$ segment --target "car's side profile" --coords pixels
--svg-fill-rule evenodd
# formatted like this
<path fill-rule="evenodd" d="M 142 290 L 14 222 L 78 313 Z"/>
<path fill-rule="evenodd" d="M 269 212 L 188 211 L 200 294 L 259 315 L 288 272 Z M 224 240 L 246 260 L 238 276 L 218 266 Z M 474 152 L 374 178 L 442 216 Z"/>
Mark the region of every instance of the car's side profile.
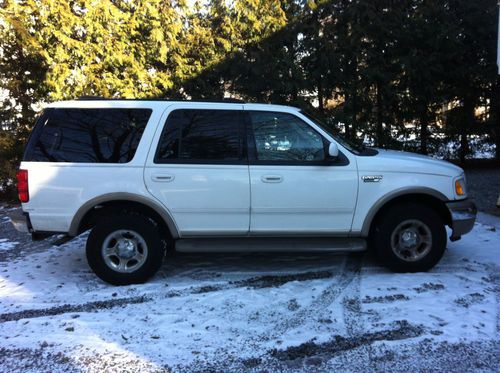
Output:
<path fill-rule="evenodd" d="M 64 233 L 72 237 L 91 229 L 86 248 L 89 264 L 100 278 L 116 285 L 146 281 L 161 265 L 166 250 L 191 251 L 214 251 L 319 250 L 362 251 L 369 247 L 374 249 L 383 263 L 395 271 L 422 271 L 433 267 L 444 253 L 447 241 L 445 224 L 452 229 L 451 239 L 456 239 L 473 229 L 476 207 L 467 197 L 463 170 L 449 163 L 414 154 L 357 147 L 347 142 L 297 108 L 274 105 L 215 102 L 116 100 L 95 99 L 59 102 L 48 105 L 36 124 L 26 150 L 18 176 L 19 193 L 28 228 L 34 236 L 50 233 Z"/>

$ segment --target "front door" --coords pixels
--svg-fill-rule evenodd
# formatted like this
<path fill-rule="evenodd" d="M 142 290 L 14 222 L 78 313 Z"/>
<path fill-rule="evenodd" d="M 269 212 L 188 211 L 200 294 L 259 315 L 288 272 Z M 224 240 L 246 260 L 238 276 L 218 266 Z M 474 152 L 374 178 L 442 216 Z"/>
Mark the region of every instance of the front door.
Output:
<path fill-rule="evenodd" d="M 255 235 L 280 235 L 284 234 L 305 235 L 344 235 L 350 231 L 357 197 L 357 171 L 355 161 L 341 153 L 336 162 L 327 161 L 328 140 L 309 124 L 293 113 L 270 111 L 251 111 L 246 111 L 251 185 L 251 205 L 250 234 Z"/>
<path fill-rule="evenodd" d="M 250 193 L 248 164 L 243 144 L 244 140 L 244 131 L 242 121 L 242 105 L 218 104 L 215 109 L 213 104 L 200 104 L 196 108 L 191 104 L 177 104 L 168 108 L 168 116 L 162 129 L 157 131 L 154 142 L 156 150 L 152 147 L 145 169 L 145 182 L 149 192 L 161 202 L 174 218 L 181 236 L 218 235 L 244 235 L 248 233 L 249 227 Z"/>

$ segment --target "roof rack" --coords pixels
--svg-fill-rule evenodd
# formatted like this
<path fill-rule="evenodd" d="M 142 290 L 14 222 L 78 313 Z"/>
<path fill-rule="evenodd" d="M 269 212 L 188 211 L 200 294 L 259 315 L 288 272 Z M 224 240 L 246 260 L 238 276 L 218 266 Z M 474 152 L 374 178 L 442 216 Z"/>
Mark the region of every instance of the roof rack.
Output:
<path fill-rule="evenodd" d="M 138 101 L 175 101 L 198 102 L 229 103 L 244 103 L 246 101 L 234 98 L 212 99 L 199 99 L 185 100 L 187 99 L 181 100 L 176 100 L 157 98 L 140 98 L 136 99 L 124 98 L 106 98 L 101 96 L 86 95 L 76 98 L 80 101 L 97 100 L 115 100 Z"/>

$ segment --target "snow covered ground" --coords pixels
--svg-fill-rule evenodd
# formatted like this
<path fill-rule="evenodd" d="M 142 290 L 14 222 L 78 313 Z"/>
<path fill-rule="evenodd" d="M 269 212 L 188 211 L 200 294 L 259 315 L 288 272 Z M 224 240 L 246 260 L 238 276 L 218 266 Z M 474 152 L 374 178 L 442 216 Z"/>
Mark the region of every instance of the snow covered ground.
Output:
<path fill-rule="evenodd" d="M 451 243 L 441 263 L 429 273 L 407 274 L 391 274 L 367 256 L 316 254 L 179 255 L 169 258 L 156 277 L 144 285 L 113 287 L 101 282 L 89 271 L 84 254 L 85 236 L 59 247 L 52 246 L 46 241 L 32 243 L 27 236 L 14 232 L 3 208 L 0 212 L 0 371 L 208 371 L 381 371 L 500 371 L 499 307 L 500 291 L 500 218 L 488 216 L 477 224 L 473 232 L 457 242 Z"/>

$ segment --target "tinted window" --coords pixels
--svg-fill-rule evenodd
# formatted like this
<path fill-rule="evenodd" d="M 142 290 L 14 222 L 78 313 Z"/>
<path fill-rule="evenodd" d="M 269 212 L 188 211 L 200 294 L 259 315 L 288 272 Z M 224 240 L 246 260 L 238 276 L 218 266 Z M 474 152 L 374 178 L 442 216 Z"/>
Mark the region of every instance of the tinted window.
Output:
<path fill-rule="evenodd" d="M 155 159 L 155 163 L 167 163 L 198 162 L 202 163 L 213 162 L 236 162 L 242 160 L 241 133 L 241 111 L 229 110 L 215 110 L 181 109 L 171 112 L 166 122 L 158 147 Z"/>
<path fill-rule="evenodd" d="M 40 119 L 36 126 L 25 156 L 25 160 L 32 161 L 65 162 L 114 163 L 125 163 L 131 161 L 135 153 L 143 132 L 151 113 L 151 109 L 64 109 L 56 108 L 46 110 Z"/>
<path fill-rule="evenodd" d="M 321 161 L 325 159 L 324 145 L 322 136 L 306 123 L 299 118 L 291 114 L 284 113 L 257 111 L 251 111 L 250 116 L 251 126 L 255 141 L 256 159 L 259 161 L 282 162 L 306 162 Z"/>

